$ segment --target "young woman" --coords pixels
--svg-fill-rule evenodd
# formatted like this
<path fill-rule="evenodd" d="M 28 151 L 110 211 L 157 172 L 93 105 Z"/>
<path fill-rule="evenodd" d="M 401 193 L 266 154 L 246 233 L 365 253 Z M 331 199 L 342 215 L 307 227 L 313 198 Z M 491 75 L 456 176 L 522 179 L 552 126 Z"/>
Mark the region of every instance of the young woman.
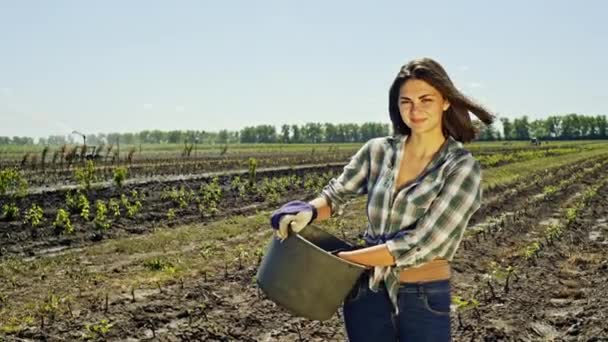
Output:
<path fill-rule="evenodd" d="M 496 118 L 484 108 L 462 94 L 454 85 L 442 66 L 431 58 L 422 58 L 411 61 L 402 67 L 389 91 L 389 110 L 394 132 L 392 136 L 371 139 L 354 155 L 339 177 L 332 179 L 317 198 L 309 202 L 291 201 L 272 213 L 271 224 L 280 238 L 286 238 L 288 227 L 297 232 L 312 222 L 319 222 L 339 212 L 348 195 L 368 194 L 367 213 L 369 223 L 364 235 L 367 247 L 351 251 L 337 253 L 339 257 L 369 267 L 344 301 L 343 314 L 347 334 L 350 341 L 451 341 L 450 318 L 451 289 L 450 284 L 450 262 L 455 254 L 470 218 L 480 208 L 482 195 L 480 163 L 462 146 L 476 137 L 476 132 L 468 112 L 475 114 L 484 124 L 491 124 Z"/>

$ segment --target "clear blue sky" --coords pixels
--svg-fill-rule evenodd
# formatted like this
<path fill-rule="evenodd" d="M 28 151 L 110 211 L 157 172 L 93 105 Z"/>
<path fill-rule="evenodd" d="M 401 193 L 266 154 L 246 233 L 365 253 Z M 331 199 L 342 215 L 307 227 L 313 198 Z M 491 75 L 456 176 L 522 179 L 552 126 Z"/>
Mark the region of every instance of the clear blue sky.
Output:
<path fill-rule="evenodd" d="M 608 114 L 608 69 L 606 62 L 608 55 L 608 2 L 604 1 L 303 1 L 52 1 L 0 0 L 0 135 L 46 136 L 50 134 L 68 134 L 74 129 L 89 133 L 138 131 L 145 129 L 237 130 L 249 125 L 318 122 L 388 122 L 387 89 L 401 65 L 414 57 L 429 56 L 441 62 L 459 88 L 501 116 L 539 118 L 563 113 Z"/>

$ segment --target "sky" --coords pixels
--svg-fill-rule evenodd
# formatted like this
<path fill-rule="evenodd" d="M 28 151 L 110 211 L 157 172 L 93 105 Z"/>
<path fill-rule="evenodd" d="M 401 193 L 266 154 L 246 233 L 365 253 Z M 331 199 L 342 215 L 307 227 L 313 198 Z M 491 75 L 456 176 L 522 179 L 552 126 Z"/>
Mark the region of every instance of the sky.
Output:
<path fill-rule="evenodd" d="M 355 123 L 388 122 L 388 88 L 402 65 L 416 57 L 430 57 L 442 64 L 458 88 L 500 117 L 516 118 L 525 115 L 532 119 L 571 113 L 591 115 L 608 115 L 608 68 L 605 61 L 608 54 L 608 1 L 381 1 L 334 0 L 278 1 L 179 1 L 76 1 L 0 0 L 0 136 L 22 136 L 43 137 L 53 134 L 68 135 L 75 129 L 84 133 L 135 132 L 147 129 L 237 130 L 260 124 L 303 124 L 309 122 Z"/>

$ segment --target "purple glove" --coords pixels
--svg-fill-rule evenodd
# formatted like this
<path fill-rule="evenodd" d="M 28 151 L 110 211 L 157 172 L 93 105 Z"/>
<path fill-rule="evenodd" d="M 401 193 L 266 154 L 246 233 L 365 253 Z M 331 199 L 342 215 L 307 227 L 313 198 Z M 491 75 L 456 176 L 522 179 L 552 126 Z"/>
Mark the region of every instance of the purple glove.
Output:
<path fill-rule="evenodd" d="M 273 212 L 270 220 L 272 228 L 277 230 L 277 234 L 282 240 L 288 237 L 288 228 L 291 223 L 291 227 L 294 232 L 298 232 L 311 223 L 318 216 L 317 208 L 306 202 L 297 200 L 289 202 Z"/>

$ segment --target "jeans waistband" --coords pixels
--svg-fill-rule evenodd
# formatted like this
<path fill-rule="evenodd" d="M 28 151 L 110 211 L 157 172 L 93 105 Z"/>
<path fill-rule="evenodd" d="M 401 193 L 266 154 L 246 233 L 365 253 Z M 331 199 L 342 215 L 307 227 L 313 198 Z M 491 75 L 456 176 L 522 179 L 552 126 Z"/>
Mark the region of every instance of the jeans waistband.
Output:
<path fill-rule="evenodd" d="M 449 278 L 444 280 L 439 280 L 424 282 L 403 282 L 399 284 L 399 292 L 404 293 L 415 293 L 419 294 L 428 293 L 434 293 L 451 291 L 451 283 Z M 365 270 L 358 280 L 357 282 L 358 286 L 368 286 L 369 279 L 371 276 L 371 270 Z M 382 279 L 378 290 L 383 291 L 387 291 L 386 285 Z"/>
<path fill-rule="evenodd" d="M 447 280 L 440 280 L 427 282 L 413 283 L 401 283 L 399 288 L 399 292 L 406 293 L 426 293 L 443 292 L 447 292 L 451 290 L 450 280 L 446 279 Z"/>

